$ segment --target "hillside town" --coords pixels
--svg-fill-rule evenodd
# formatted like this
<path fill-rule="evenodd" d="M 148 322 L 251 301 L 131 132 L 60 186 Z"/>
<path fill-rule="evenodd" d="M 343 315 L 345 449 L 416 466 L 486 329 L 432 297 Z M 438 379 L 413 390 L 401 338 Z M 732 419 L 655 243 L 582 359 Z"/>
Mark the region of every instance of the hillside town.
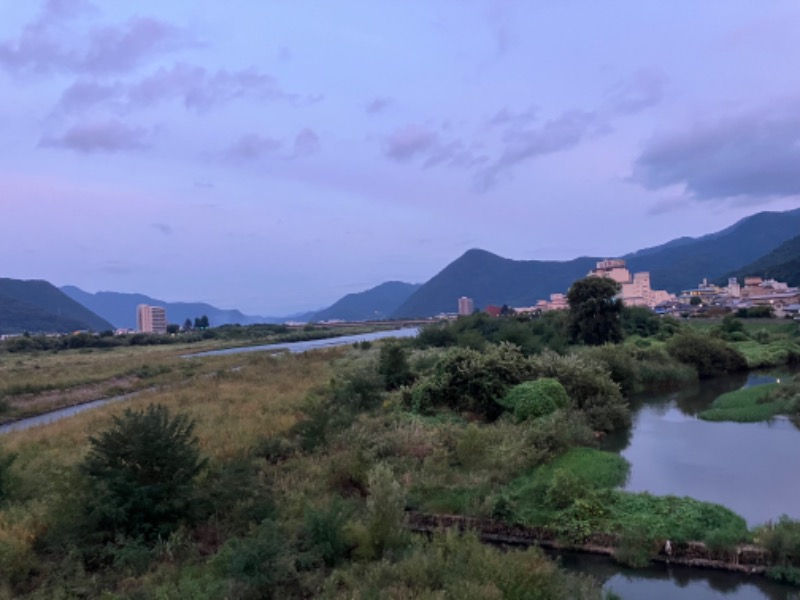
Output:
<path fill-rule="evenodd" d="M 747 311 L 754 308 L 765 307 L 765 313 L 779 318 L 800 316 L 800 288 L 790 287 L 787 283 L 755 276 L 746 276 L 741 284 L 737 278 L 729 278 L 727 285 L 723 287 L 710 283 L 705 279 L 694 288 L 683 290 L 678 295 L 662 290 L 652 290 L 650 272 L 639 272 L 631 273 L 623 259 L 606 259 L 596 263 L 596 268 L 588 272 L 587 277 L 604 277 L 615 281 L 619 286 L 618 298 L 627 306 L 647 307 L 657 313 L 678 316 L 689 316 L 706 313 Z M 569 309 L 569 304 L 566 293 L 552 293 L 549 298 L 540 300 L 531 306 L 511 307 L 485 306 L 482 311 L 497 317 L 505 310 L 520 314 L 537 314 L 550 311 Z M 458 316 L 468 315 L 475 311 L 474 299 L 465 296 L 458 299 Z"/>

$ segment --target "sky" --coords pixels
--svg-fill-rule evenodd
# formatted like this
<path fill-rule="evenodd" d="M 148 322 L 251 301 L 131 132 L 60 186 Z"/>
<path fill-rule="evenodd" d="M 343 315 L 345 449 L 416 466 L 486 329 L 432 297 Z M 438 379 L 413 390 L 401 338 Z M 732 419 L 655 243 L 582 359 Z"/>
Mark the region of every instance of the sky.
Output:
<path fill-rule="evenodd" d="M 583 255 L 616 256 L 684 236 L 709 234 L 761 210 L 786 210 L 800 206 L 800 29 L 800 5 L 794 0 L 725 0 L 650 2 L 635 0 L 300 0 L 178 1 L 0 0 L 0 276 L 76 285 L 88 291 L 140 292 L 168 301 L 201 301 L 258 315 L 281 315 L 325 307 L 344 295 L 390 280 L 424 282 L 470 248 L 481 248 L 512 259 L 568 259 Z"/>

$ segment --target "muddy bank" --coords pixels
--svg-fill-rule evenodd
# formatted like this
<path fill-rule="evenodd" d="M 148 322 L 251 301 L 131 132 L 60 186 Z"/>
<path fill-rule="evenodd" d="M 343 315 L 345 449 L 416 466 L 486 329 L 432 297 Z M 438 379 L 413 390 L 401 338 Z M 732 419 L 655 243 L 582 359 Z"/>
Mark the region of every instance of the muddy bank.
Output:
<path fill-rule="evenodd" d="M 412 531 L 430 533 L 451 529 L 462 531 L 473 531 L 486 543 L 521 546 L 536 545 L 547 549 L 576 551 L 613 557 L 619 541 L 618 536 L 607 534 L 591 534 L 583 543 L 578 545 L 566 543 L 559 539 L 553 530 L 540 527 L 530 527 L 489 519 L 472 518 L 455 515 L 441 515 L 413 512 L 407 512 L 405 525 Z M 667 556 L 662 543 L 657 554 L 652 557 L 654 561 L 708 569 L 714 569 L 747 574 L 763 574 L 770 565 L 769 552 L 763 548 L 751 545 L 742 545 L 729 552 L 714 551 L 702 542 L 673 543 L 671 545 L 671 554 Z"/>

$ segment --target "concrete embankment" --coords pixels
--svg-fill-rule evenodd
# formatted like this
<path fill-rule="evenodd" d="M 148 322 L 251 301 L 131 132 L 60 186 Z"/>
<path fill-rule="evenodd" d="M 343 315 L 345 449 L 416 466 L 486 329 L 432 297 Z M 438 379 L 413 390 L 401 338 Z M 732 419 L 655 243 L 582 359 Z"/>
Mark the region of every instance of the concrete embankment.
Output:
<path fill-rule="evenodd" d="M 539 546 L 547 549 L 577 551 L 613 557 L 619 541 L 618 536 L 607 534 L 592 534 L 581 544 L 571 544 L 560 541 L 554 531 L 546 528 L 524 526 L 495 520 L 471 518 L 455 515 L 441 515 L 413 512 L 408 512 L 406 516 L 406 526 L 413 531 L 427 533 L 439 532 L 450 529 L 475 532 L 482 541 L 495 544 L 522 546 Z M 721 570 L 749 574 L 763 574 L 770 565 L 769 552 L 763 548 L 751 545 L 741 545 L 730 551 L 716 552 L 702 542 L 672 543 L 670 556 L 665 553 L 663 544 L 651 560 L 694 567 Z"/>

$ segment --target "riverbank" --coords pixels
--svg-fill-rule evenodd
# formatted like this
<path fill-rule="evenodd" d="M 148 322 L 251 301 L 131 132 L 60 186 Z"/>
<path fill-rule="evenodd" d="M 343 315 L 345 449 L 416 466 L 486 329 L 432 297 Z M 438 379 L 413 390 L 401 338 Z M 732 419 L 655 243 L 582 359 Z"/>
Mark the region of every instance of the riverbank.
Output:
<path fill-rule="evenodd" d="M 590 534 L 584 542 L 578 544 L 563 540 L 554 529 L 543 527 L 528 527 L 496 520 L 472 518 L 463 516 L 409 512 L 406 516 L 405 525 L 409 530 L 420 533 L 432 534 L 452 530 L 462 532 L 473 531 L 484 542 L 494 544 L 525 547 L 534 546 L 560 551 L 569 550 L 617 558 L 620 551 L 620 536 L 608 534 Z M 670 552 L 666 553 L 664 539 L 658 545 L 650 559 L 651 561 L 697 568 L 713 569 L 750 575 L 764 575 L 771 566 L 769 550 L 751 544 L 743 544 L 724 551 L 714 550 L 702 542 L 670 542 Z"/>

